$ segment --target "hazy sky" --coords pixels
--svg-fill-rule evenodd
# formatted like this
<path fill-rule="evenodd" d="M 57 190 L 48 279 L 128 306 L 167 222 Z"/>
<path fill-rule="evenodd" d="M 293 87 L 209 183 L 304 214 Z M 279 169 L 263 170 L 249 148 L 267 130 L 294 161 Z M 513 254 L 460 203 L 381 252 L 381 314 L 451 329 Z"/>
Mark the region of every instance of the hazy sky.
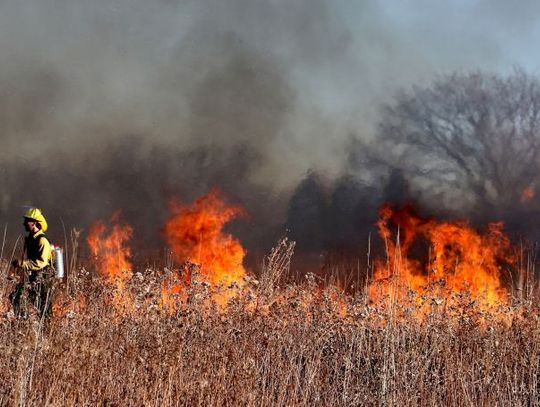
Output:
<path fill-rule="evenodd" d="M 397 89 L 430 82 L 436 74 L 480 69 L 504 73 L 518 65 L 535 74 L 539 72 L 540 2 L 476 1 L 230 0 L 0 0 L 0 142 L 0 213 L 43 197 L 50 186 L 31 195 L 21 185 L 31 177 L 69 174 L 79 196 L 96 196 L 95 188 L 101 188 L 100 202 L 109 202 L 114 191 L 125 191 L 131 165 L 151 180 L 140 193 L 152 197 L 165 186 L 195 185 L 198 192 L 213 184 L 254 185 L 288 192 L 312 169 L 336 178 L 346 169 L 351 138 L 373 138 L 381 103 L 390 102 Z M 52 205 L 57 193 L 40 205 Z M 24 168 L 25 178 L 17 177 Z"/>
<path fill-rule="evenodd" d="M 456 70 L 485 69 L 504 72 L 519 64 L 535 74 L 540 64 L 538 53 L 540 5 L 534 1 L 509 2 L 503 1 L 435 1 L 269 0 L 265 1 L 231 0 L 92 1 L 34 0 L 24 2 L 4 0 L 0 4 L 1 89 L 4 101 L 0 117 L 4 122 L 5 153 L 19 147 L 21 136 L 28 140 L 27 148 L 35 150 L 36 137 L 46 149 L 52 141 L 56 148 L 72 151 L 73 146 L 130 133 L 147 135 L 156 142 L 172 142 L 181 147 L 216 141 L 216 135 L 206 134 L 206 140 L 194 140 L 188 122 L 193 120 L 190 104 L 197 87 L 210 76 L 226 71 L 232 59 L 242 57 L 251 70 L 262 70 L 260 82 L 274 81 L 283 92 L 283 99 L 272 102 L 288 104 L 282 121 L 272 134 L 261 140 L 258 134 L 236 134 L 244 142 L 260 144 L 265 158 L 252 176 L 262 182 L 274 181 L 286 175 L 300 176 L 307 168 L 316 167 L 336 173 L 342 168 L 345 141 L 353 134 L 362 137 L 371 136 L 380 103 L 388 100 L 398 88 L 428 82 L 436 74 Z M 279 167 L 284 158 L 292 164 L 285 174 Z"/>

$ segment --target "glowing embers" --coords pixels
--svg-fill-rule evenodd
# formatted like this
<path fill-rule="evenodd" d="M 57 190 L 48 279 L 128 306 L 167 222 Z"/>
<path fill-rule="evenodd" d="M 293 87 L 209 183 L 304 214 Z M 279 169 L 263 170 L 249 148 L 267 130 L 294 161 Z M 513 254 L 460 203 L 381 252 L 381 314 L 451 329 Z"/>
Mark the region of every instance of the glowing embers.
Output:
<path fill-rule="evenodd" d="M 415 312 L 424 313 L 426 306 L 433 305 L 448 307 L 447 310 L 453 309 L 465 299 L 485 310 L 492 310 L 498 306 L 508 304 L 508 293 L 501 281 L 503 267 L 515 265 L 516 260 L 509 239 L 503 232 L 503 223 L 490 223 L 482 234 L 474 230 L 465 222 L 442 222 L 432 219 L 421 219 L 409 205 L 396 210 L 385 204 L 380 210 L 380 218 L 378 225 L 380 235 L 384 241 L 387 255 L 386 259 L 376 261 L 372 283 L 369 288 L 369 297 L 375 304 L 382 303 L 386 299 L 391 302 L 411 305 Z"/>

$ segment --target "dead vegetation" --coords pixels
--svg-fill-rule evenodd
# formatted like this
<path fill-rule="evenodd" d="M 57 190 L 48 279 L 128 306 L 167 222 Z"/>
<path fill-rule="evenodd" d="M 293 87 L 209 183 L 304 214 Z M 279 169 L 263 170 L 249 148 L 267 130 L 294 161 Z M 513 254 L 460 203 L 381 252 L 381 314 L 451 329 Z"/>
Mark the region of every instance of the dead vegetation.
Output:
<path fill-rule="evenodd" d="M 478 309 L 470 298 L 460 297 L 461 305 L 452 311 L 434 299 L 424 299 L 428 307 L 420 320 L 409 308 L 418 301 L 414 297 L 409 304 L 389 300 L 374 306 L 363 295 L 345 295 L 335 287 L 321 287 L 309 274 L 301 284 L 283 284 L 283 275 L 288 272 L 293 245 L 282 241 L 266 260 L 260 281 L 248 277 L 244 287 L 231 300 L 226 310 L 214 304 L 212 298 L 216 288 L 193 277 L 175 308 L 163 306 L 162 283 L 175 271 L 137 270 L 121 292 L 83 267 L 73 267 L 68 284 L 58 288 L 54 317 L 48 324 L 33 317 L 23 321 L 12 317 L 4 300 L 0 332 L 0 405 L 288 405 L 323 406 L 386 405 L 539 405 L 538 380 L 540 353 L 540 324 L 537 311 L 531 303 L 502 307 L 492 314 Z M 9 292 L 10 280 L 2 279 L 1 293 Z"/>

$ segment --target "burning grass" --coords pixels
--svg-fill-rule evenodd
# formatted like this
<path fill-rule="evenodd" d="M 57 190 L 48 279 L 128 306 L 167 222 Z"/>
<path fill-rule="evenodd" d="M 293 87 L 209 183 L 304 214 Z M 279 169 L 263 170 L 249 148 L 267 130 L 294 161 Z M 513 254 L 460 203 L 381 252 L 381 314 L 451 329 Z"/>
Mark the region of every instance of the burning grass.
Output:
<path fill-rule="evenodd" d="M 374 262 L 374 273 L 362 289 L 348 294 L 334 285 L 322 285 L 312 273 L 297 281 L 289 280 L 294 243 L 283 239 L 266 258 L 257 279 L 241 265 L 245 251 L 237 240 L 223 231 L 224 224 L 243 211 L 225 203 L 215 190 L 190 206 L 172 205 L 172 216 L 163 230 L 173 252 L 163 268 L 145 268 L 129 263 L 131 228 L 114 217 L 110 229 L 98 222 L 89 232 L 92 262 L 72 270 L 57 290 L 52 321 L 14 319 L 4 296 L 0 309 L 0 404 L 23 405 L 346 405 L 540 405 L 538 381 L 540 354 L 540 322 L 534 300 L 537 289 L 531 264 L 525 273 L 500 224 L 493 224 L 482 234 L 463 222 L 447 223 L 421 218 L 408 210 L 394 211 L 389 206 L 381 210 L 380 233 L 387 246 L 386 260 Z M 427 262 L 412 256 L 415 241 L 421 237 L 430 243 Z M 501 278 L 501 264 L 514 268 L 521 277 L 514 286 Z M 4 277 L 0 292 L 9 293 L 14 283 Z M 7 260 L 1 264 L 7 276 Z"/>
<path fill-rule="evenodd" d="M 462 317 L 448 317 L 443 307 L 433 302 L 426 319 L 418 320 L 398 302 L 389 307 L 371 305 L 363 295 L 346 296 L 334 287 L 320 288 L 310 276 L 302 283 L 269 289 L 256 280 L 248 279 L 244 290 L 230 301 L 226 311 L 214 304 L 210 286 L 194 278 L 187 288 L 186 301 L 172 312 L 162 306 L 161 287 L 167 272 L 155 269 L 137 273 L 125 283 L 133 300 L 131 312 L 120 312 L 109 303 L 118 288 L 81 270 L 74 276 L 72 293 L 59 289 L 57 300 L 66 307 L 45 326 L 35 319 L 17 320 L 4 315 L 1 319 L 0 404 L 57 405 L 341 405 L 531 405 L 540 402 L 537 391 L 540 354 L 540 324 L 533 306 L 509 307 L 506 312 L 514 317 L 508 320 L 487 316 L 464 296 Z"/>

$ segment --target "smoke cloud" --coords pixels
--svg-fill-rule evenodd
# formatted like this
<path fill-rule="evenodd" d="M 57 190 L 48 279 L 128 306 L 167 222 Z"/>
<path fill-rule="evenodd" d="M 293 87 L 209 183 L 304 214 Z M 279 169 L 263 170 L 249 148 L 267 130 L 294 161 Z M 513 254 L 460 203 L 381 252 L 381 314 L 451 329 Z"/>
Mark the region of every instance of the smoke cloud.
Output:
<path fill-rule="evenodd" d="M 1 148 L 0 153 L 0 221 L 17 225 L 23 204 L 42 207 L 57 227 L 51 234 L 59 234 L 60 219 L 68 226 L 83 227 L 122 208 L 125 218 L 134 225 L 138 243 L 160 247 L 160 226 L 167 215 L 167 200 L 174 195 L 186 202 L 218 185 L 230 200 L 246 206 L 250 219 L 235 227 L 250 250 L 265 249 L 288 228 L 291 236 L 305 243 L 304 250 L 317 250 L 342 243 L 357 246 L 372 227 L 378 201 L 386 195 L 404 194 L 406 188 L 385 190 L 384 185 L 399 182 L 396 173 L 387 181 L 388 172 L 350 165 L 356 140 L 373 139 L 380 104 L 389 100 L 398 88 L 427 81 L 436 73 L 465 69 L 507 69 L 517 63 L 535 69 L 526 41 L 517 42 L 516 34 L 536 45 L 536 2 L 526 2 L 508 12 L 506 3 L 479 1 L 469 5 L 457 1 L 441 6 L 429 1 L 388 5 L 373 1 L 355 2 L 318 0 L 272 1 L 232 0 L 86 1 L 78 0 L 8 0 L 0 3 L 0 95 Z"/>

